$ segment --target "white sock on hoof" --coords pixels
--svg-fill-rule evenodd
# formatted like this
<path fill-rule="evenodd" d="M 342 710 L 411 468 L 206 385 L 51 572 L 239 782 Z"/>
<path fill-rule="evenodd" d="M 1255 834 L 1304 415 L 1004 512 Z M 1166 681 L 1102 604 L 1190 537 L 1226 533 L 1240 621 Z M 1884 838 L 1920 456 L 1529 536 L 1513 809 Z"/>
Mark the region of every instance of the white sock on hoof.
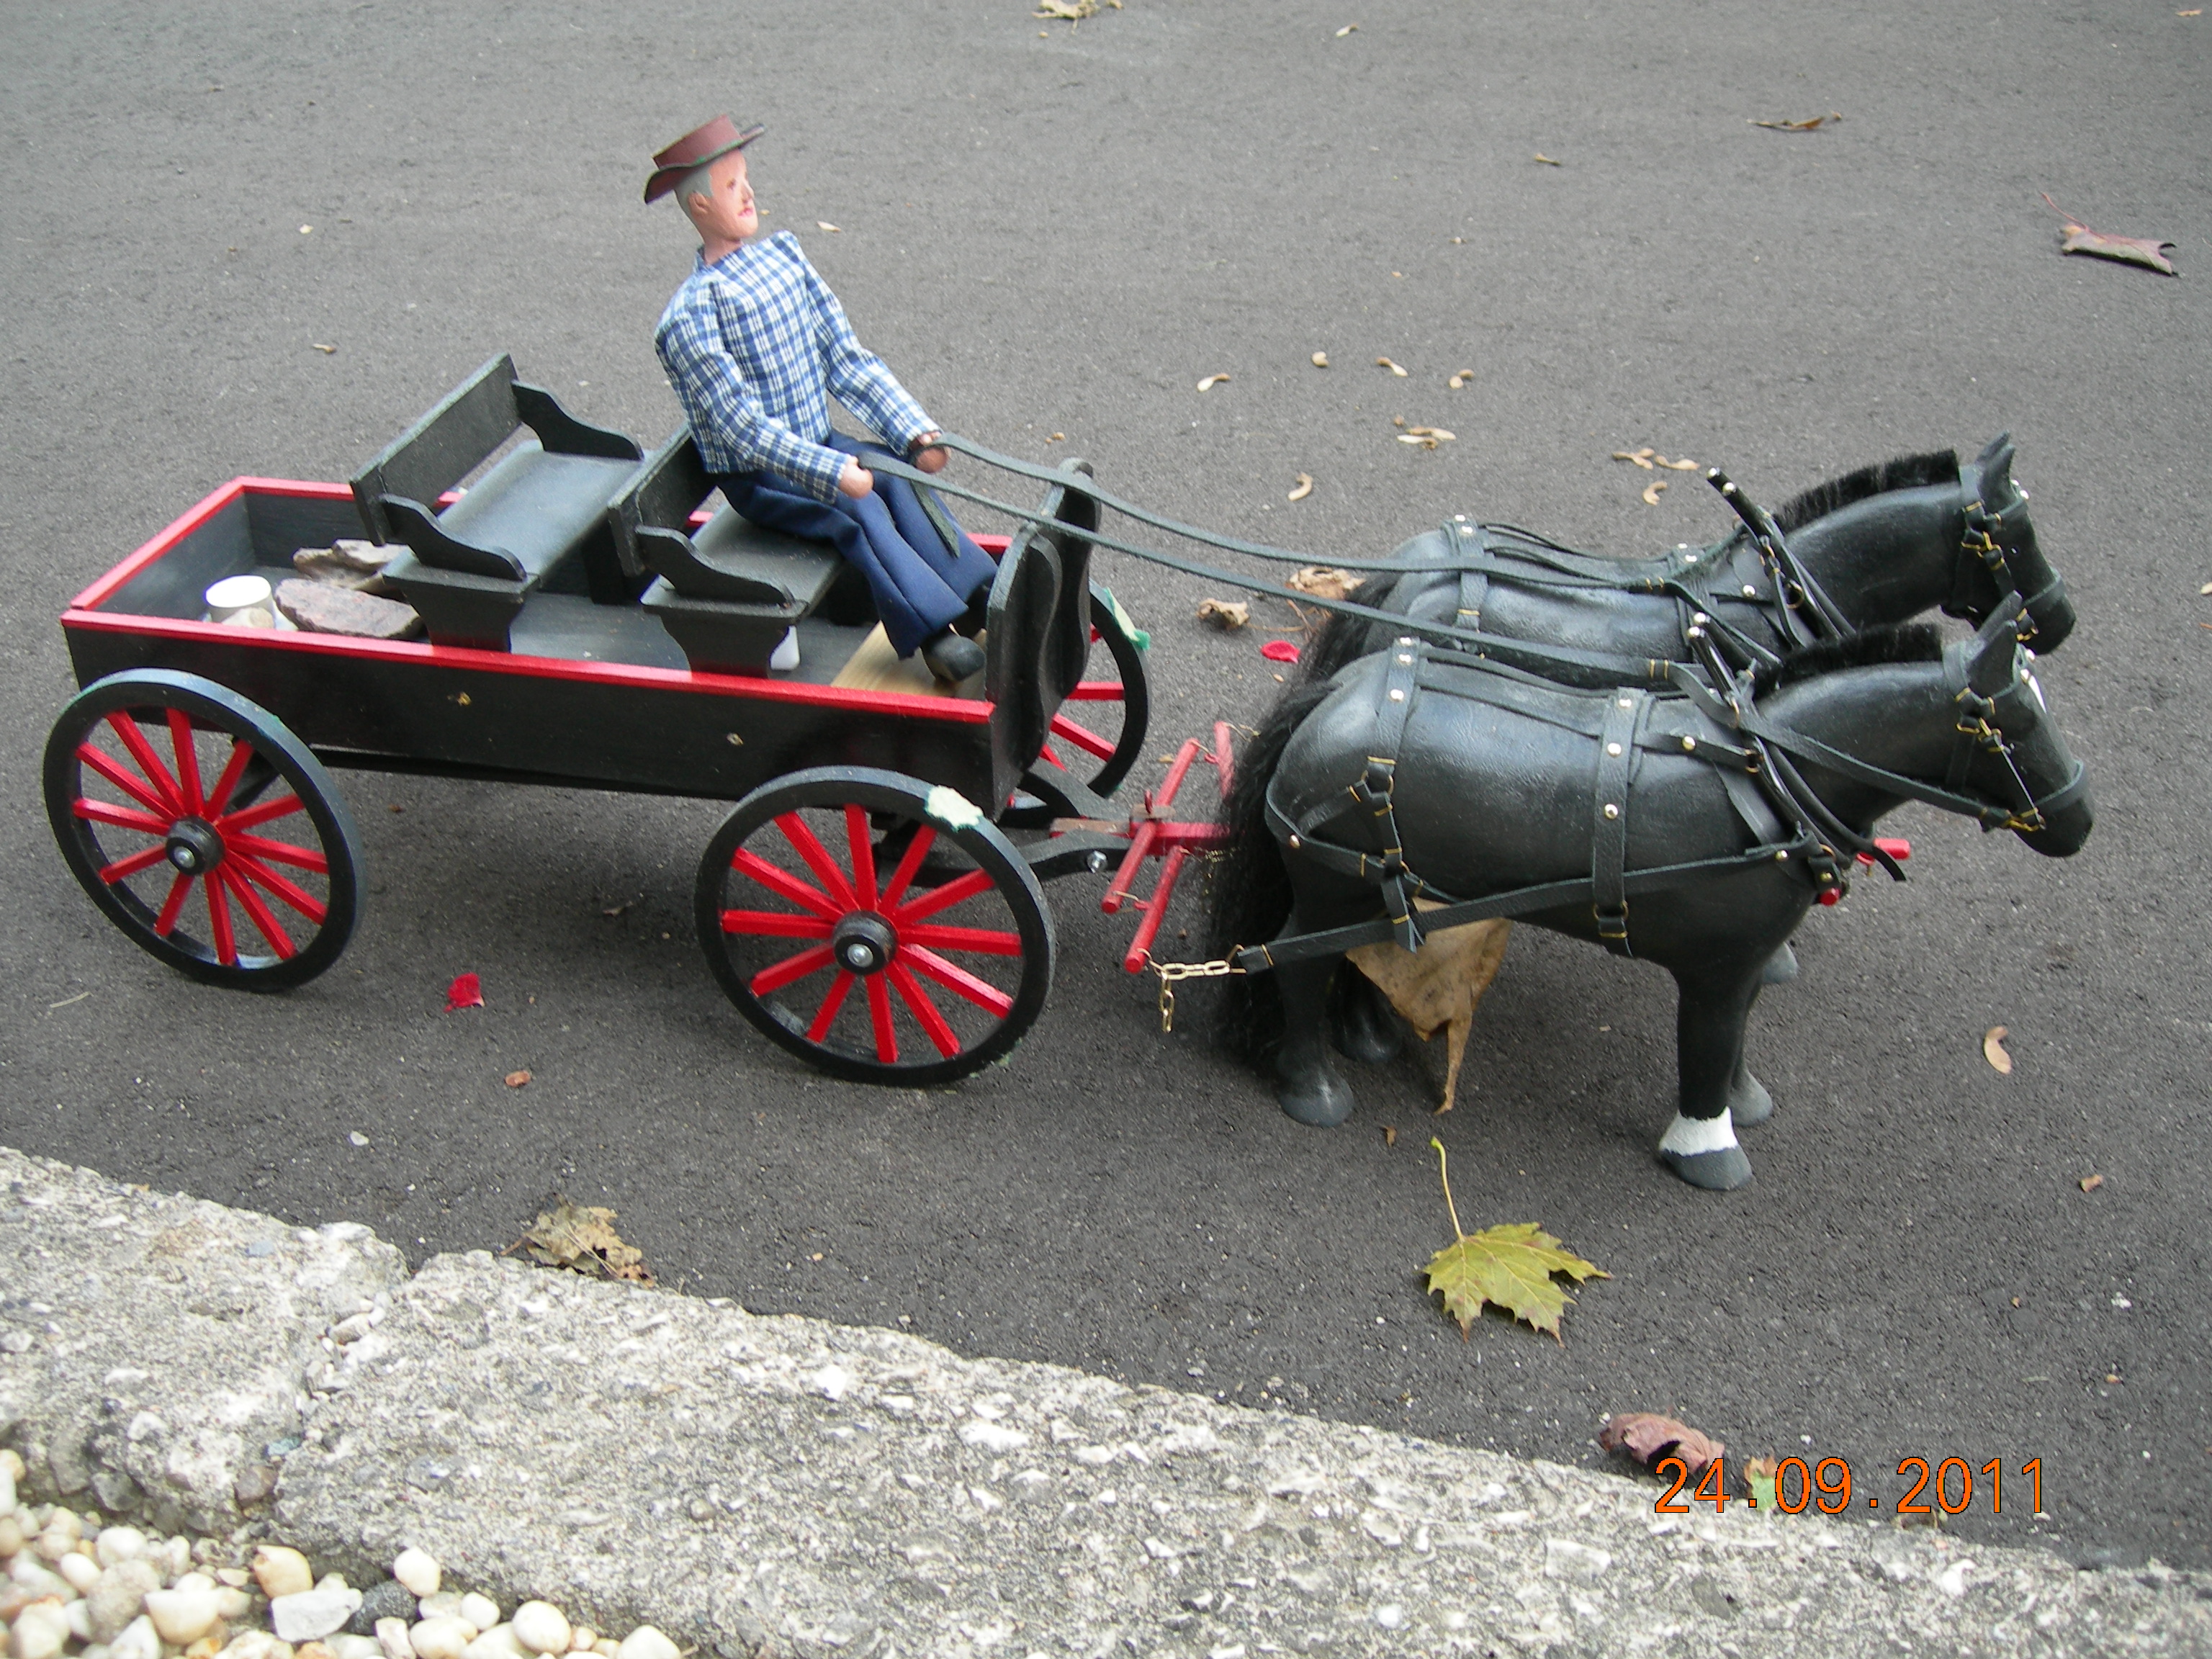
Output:
<path fill-rule="evenodd" d="M 1711 1119 L 1691 1119 L 1678 1114 L 1659 1142 L 1659 1151 L 1680 1156 L 1692 1156 L 1737 1147 L 1730 1111 L 1726 1109 L 1717 1117 Z"/>
<path fill-rule="evenodd" d="M 788 672 L 799 666 L 800 659 L 798 638 L 795 628 L 787 630 L 770 656 L 769 665 L 772 671 Z"/>

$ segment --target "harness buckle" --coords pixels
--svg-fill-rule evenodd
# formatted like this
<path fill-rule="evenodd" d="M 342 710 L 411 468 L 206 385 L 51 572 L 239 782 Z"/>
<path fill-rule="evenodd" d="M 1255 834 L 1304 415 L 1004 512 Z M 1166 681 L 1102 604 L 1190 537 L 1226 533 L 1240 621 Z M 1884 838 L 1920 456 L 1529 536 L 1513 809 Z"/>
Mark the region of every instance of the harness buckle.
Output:
<path fill-rule="evenodd" d="M 1618 907 L 1610 910 L 1601 905 L 1593 905 L 1593 911 L 1599 938 L 1604 941 L 1616 943 L 1626 942 L 1628 937 L 1628 903 L 1624 900 Z"/>

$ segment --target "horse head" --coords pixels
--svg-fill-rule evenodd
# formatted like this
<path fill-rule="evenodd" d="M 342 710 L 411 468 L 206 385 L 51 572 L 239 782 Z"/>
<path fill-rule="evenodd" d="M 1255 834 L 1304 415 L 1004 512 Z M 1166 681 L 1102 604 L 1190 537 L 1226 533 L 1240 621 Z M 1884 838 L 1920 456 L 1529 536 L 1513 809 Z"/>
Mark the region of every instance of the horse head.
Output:
<path fill-rule="evenodd" d="M 2018 592 L 2007 592 L 1972 640 L 1955 642 L 1945 650 L 1946 683 L 1956 686 L 1959 742 L 1974 745 L 1964 782 L 1971 791 L 2014 805 L 2014 816 L 2001 827 L 2012 828 L 2025 844 L 2045 856 L 2069 857 L 2080 850 L 2094 826 L 2094 810 L 2083 766 L 2073 755 L 2050 709 L 2034 670 L 2034 653 L 2024 644 L 2032 627 Z"/>
<path fill-rule="evenodd" d="M 2077 616 L 2062 580 L 2044 556 L 2028 509 L 2028 497 L 2010 476 L 2015 449 L 2008 432 L 1995 438 L 1974 460 L 1960 469 L 1960 498 L 1966 515 L 1958 586 L 1945 611 L 1982 622 L 2007 592 L 2023 596 L 2034 646 L 2045 653 L 2056 650 L 2073 630 Z"/>

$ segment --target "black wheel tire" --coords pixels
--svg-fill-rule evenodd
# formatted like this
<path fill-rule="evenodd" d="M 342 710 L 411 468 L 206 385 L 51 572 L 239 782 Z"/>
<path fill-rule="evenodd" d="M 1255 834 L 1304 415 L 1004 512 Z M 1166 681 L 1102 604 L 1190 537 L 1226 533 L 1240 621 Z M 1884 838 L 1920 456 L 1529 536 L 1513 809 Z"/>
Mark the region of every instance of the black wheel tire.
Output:
<path fill-rule="evenodd" d="M 1093 582 L 1090 592 L 1091 621 L 1097 643 L 1104 645 L 1119 678 L 1119 697 L 1072 696 L 1051 722 L 1052 739 L 1067 752 L 1066 763 L 1079 778 L 1085 764 L 1097 763 L 1097 773 L 1082 780 L 1096 794 L 1109 796 L 1143 754 L 1149 721 L 1149 692 L 1143 648 L 1131 635 L 1109 592 Z M 1111 740 L 1110 754 L 1097 756 L 1098 735 L 1084 729 L 1082 738 L 1092 740 L 1087 745 L 1068 728 L 1083 726 L 1079 712 L 1091 702 L 1117 702 L 1123 709 L 1121 729 Z M 1110 682 L 1085 682 L 1086 686 L 1105 687 Z"/>
<path fill-rule="evenodd" d="M 50 822 L 66 864 L 97 906 L 133 942 L 166 964 L 198 980 L 235 988 L 270 991 L 301 985 L 325 970 L 343 951 L 357 920 L 360 858 L 357 832 L 325 769 L 281 722 L 247 699 L 198 677 L 160 669 L 119 672 L 86 688 L 62 710 L 44 752 L 43 787 Z M 286 841 L 258 831 L 295 817 L 304 815 L 313 837 Z"/>
<path fill-rule="evenodd" d="M 705 849 L 696 888 L 696 925 L 710 967 L 730 1000 L 763 1035 L 823 1072 L 849 1080 L 921 1087 L 958 1079 L 1009 1054 L 1032 1024 L 1048 993 L 1056 945 L 1041 884 L 1001 831 L 958 793 L 880 769 L 823 768 L 791 774 L 758 789 L 738 804 Z"/>

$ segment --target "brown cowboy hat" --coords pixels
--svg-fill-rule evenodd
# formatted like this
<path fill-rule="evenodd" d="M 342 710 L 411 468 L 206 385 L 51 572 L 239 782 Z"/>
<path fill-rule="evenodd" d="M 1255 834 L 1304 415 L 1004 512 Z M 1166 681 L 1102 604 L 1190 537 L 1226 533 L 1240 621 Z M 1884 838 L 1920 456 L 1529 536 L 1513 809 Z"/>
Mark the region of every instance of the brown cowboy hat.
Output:
<path fill-rule="evenodd" d="M 721 114 L 678 139 L 653 155 L 655 169 L 644 187 L 643 200 L 649 204 L 669 193 L 684 174 L 725 155 L 741 149 L 764 132 L 759 125 L 740 131 L 727 114 Z"/>

